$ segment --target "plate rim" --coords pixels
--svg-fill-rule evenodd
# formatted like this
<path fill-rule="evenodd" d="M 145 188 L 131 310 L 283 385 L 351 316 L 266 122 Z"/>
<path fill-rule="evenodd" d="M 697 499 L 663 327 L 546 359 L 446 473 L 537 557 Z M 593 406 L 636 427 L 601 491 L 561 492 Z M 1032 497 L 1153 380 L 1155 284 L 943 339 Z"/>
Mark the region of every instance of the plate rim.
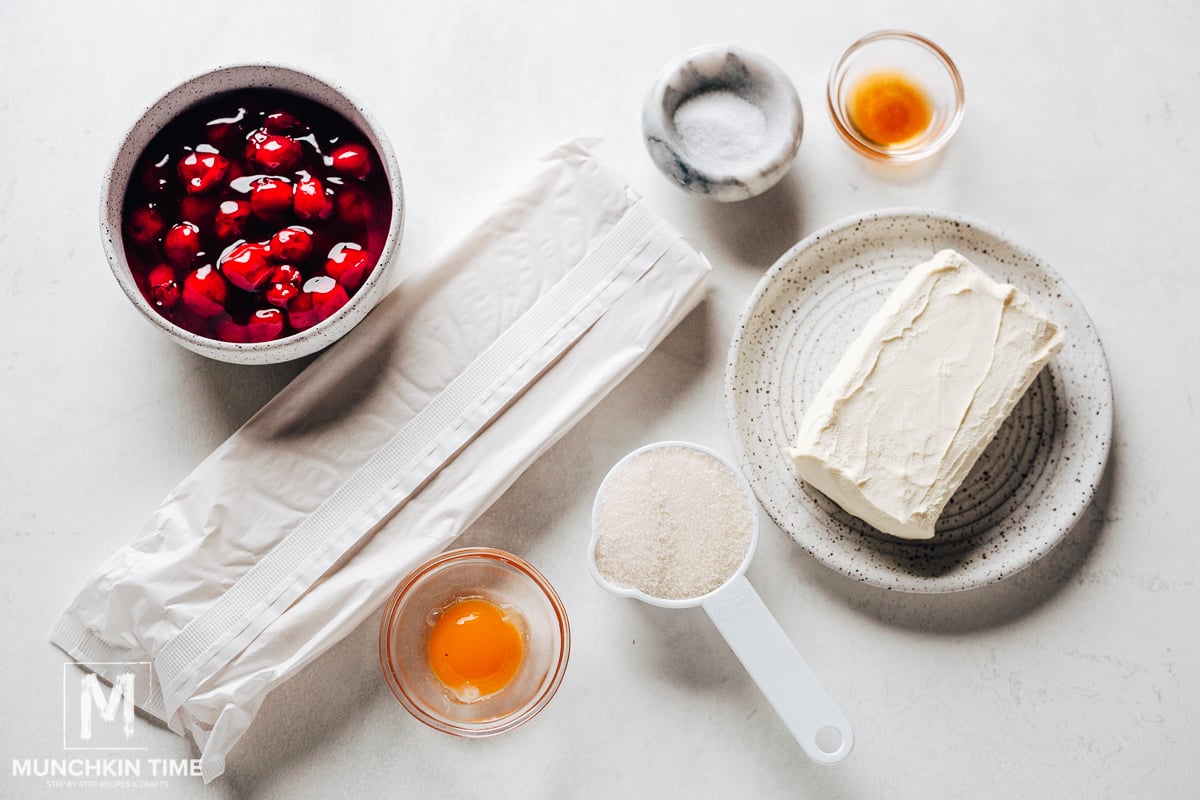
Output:
<path fill-rule="evenodd" d="M 1004 243 L 1016 253 L 1034 263 L 1061 289 L 1063 297 L 1077 309 L 1087 323 L 1087 335 L 1102 368 L 1103 395 L 1097 397 L 1100 407 L 1094 430 L 1098 433 L 1098 457 L 1079 473 L 1091 488 L 1063 514 L 1062 530 L 1012 569 L 970 580 L 959 573 L 952 578 L 909 575 L 896 571 L 888 573 L 907 580 L 885 582 L 872 578 L 873 570 L 855 572 L 830 560 L 778 522 L 760 498 L 760 504 L 774 523 L 785 535 L 822 565 L 857 582 L 907 593 L 935 594 L 970 590 L 1001 581 L 1020 573 L 1049 554 L 1069 535 L 1093 501 L 1111 455 L 1114 407 L 1112 382 L 1108 359 L 1094 322 L 1072 287 L 1047 261 L 996 227 L 964 214 L 929 207 L 911 206 L 891 206 L 842 217 L 806 235 L 782 253 L 757 282 L 741 309 L 726 355 L 723 391 L 727 429 L 732 440 L 735 458 L 743 471 L 747 471 L 747 456 L 739 429 L 734 403 L 734 378 L 747 324 L 773 281 L 786 266 L 802 253 L 830 235 L 866 222 L 901 218 L 913 220 L 928 219 L 967 226 Z M 805 507 L 802 511 L 818 525 L 824 522 Z"/>

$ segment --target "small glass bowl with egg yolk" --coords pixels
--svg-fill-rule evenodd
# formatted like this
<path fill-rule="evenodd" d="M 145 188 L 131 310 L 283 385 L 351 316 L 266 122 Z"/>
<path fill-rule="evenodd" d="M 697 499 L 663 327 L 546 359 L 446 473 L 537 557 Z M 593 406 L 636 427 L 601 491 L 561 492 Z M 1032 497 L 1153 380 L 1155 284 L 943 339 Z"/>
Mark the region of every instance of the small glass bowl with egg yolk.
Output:
<path fill-rule="evenodd" d="M 560 598 L 544 576 L 524 560 L 512 554 L 489 548 L 464 548 L 441 553 L 418 567 L 397 587 L 384 610 L 379 639 L 380 661 L 386 680 L 401 704 L 418 720 L 445 733 L 470 738 L 492 736 L 515 728 L 537 715 L 556 693 L 565 672 L 570 650 L 569 622 Z"/>

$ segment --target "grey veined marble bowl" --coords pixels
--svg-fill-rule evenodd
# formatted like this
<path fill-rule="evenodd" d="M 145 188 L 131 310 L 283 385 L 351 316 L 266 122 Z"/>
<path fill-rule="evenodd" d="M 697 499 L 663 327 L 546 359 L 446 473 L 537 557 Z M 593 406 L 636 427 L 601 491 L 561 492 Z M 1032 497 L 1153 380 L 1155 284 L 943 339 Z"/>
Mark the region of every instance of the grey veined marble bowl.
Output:
<path fill-rule="evenodd" d="M 803 135 L 803 112 L 794 84 L 776 64 L 756 53 L 731 45 L 711 45 L 687 52 L 666 66 L 644 103 L 642 116 L 643 132 L 648 151 L 661 172 L 686 191 L 721 201 L 736 201 L 754 197 L 776 184 L 791 166 Z"/>

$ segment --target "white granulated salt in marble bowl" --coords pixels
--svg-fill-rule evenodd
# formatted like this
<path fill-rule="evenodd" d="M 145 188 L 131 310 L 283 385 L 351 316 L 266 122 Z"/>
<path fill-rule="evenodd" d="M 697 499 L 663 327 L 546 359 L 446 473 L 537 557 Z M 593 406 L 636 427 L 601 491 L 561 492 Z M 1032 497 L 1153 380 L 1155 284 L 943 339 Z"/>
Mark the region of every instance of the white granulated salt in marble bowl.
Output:
<path fill-rule="evenodd" d="M 744 481 L 714 455 L 692 445 L 665 443 L 637 450 L 613 468 L 601 486 L 594 511 L 595 545 L 592 563 L 601 577 L 613 586 L 636 591 L 660 600 L 685 601 L 701 597 L 721 587 L 741 571 L 753 548 L 757 514 Z"/>
<path fill-rule="evenodd" d="M 683 150 L 694 160 L 714 168 L 736 170 L 752 165 L 766 139 L 766 117 L 761 108 L 737 93 L 727 89 L 719 89 L 697 93 L 683 101 L 674 114 L 673 122 Z"/>

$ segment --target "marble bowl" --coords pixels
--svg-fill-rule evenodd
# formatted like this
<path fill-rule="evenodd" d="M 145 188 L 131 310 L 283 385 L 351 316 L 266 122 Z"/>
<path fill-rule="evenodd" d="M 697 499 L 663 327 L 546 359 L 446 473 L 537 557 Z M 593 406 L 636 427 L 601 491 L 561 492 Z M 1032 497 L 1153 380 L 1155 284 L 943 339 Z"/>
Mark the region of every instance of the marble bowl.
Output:
<path fill-rule="evenodd" d="M 166 93 L 143 113 L 123 138 L 103 178 L 100 205 L 100 221 L 103 248 L 115 279 L 133 304 L 149 322 L 181 346 L 205 356 L 230 363 L 263 364 L 283 362 L 309 355 L 330 345 L 353 328 L 383 295 L 401 236 L 404 214 L 403 191 L 399 169 L 391 146 L 383 130 L 370 113 L 337 86 L 300 70 L 272 64 L 247 64 L 218 68 L 185 81 Z M 346 304 L 327 319 L 303 331 L 273 341 L 254 343 L 231 343 L 202 336 L 182 328 L 159 314 L 142 294 L 127 263 L 123 238 L 122 212 L 125 194 L 134 166 L 148 143 L 167 123 L 189 107 L 223 93 L 248 88 L 278 89 L 315 101 L 340 114 L 361 130 L 377 153 L 386 173 L 392 201 L 392 217 L 375 268 Z"/>
<path fill-rule="evenodd" d="M 757 53 L 731 45 L 711 45 L 687 52 L 666 66 L 644 103 L 642 117 L 643 133 L 649 154 L 662 173 L 686 191 L 720 201 L 738 201 L 756 196 L 775 185 L 791 167 L 803 133 L 803 111 L 794 85 L 777 65 Z"/>

